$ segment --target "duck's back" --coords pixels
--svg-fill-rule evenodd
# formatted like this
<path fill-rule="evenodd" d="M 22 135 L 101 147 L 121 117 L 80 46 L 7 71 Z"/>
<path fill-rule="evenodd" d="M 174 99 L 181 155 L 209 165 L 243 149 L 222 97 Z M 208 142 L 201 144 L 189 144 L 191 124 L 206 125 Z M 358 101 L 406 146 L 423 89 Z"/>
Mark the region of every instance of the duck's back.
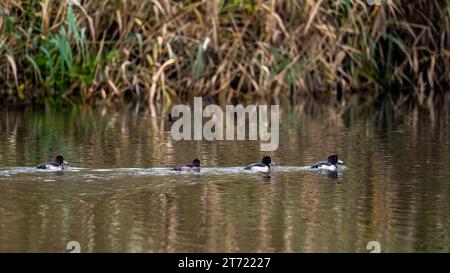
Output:
<path fill-rule="evenodd" d="M 178 167 L 173 168 L 172 170 L 176 171 L 185 172 L 198 172 L 200 171 L 200 167 L 197 167 L 192 164 L 188 164 Z"/>
<path fill-rule="evenodd" d="M 317 162 L 311 166 L 311 168 L 316 169 L 321 167 L 322 166 L 326 165 L 327 166 L 332 164 L 327 161 L 319 161 L 321 162 Z"/>
<path fill-rule="evenodd" d="M 327 161 L 320 161 L 322 162 L 318 162 L 311 166 L 312 169 L 331 170 L 336 170 L 337 166 Z"/>
<path fill-rule="evenodd" d="M 36 167 L 39 169 L 61 169 L 61 165 L 57 164 L 59 163 L 53 162 L 49 162 L 42 164 Z"/>
<path fill-rule="evenodd" d="M 244 170 L 249 170 L 257 172 L 267 172 L 269 171 L 269 167 L 263 163 L 253 163 L 249 165 L 245 167 L 244 166 Z"/>

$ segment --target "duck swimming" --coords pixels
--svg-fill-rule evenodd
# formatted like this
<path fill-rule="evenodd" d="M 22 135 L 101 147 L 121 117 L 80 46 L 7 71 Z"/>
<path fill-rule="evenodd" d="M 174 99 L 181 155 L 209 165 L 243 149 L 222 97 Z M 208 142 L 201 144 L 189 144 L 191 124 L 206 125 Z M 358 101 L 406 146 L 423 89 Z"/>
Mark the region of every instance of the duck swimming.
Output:
<path fill-rule="evenodd" d="M 275 164 L 271 159 L 269 156 L 265 156 L 260 163 L 253 163 L 245 167 L 244 170 L 248 170 L 256 172 L 270 172 L 270 163 Z"/>
<path fill-rule="evenodd" d="M 46 163 L 41 164 L 36 167 L 39 169 L 58 170 L 63 170 L 67 167 L 64 165 L 68 164 L 68 162 L 64 161 L 64 157 L 60 155 L 57 155 L 54 160 Z"/>
<path fill-rule="evenodd" d="M 201 168 L 200 160 L 195 158 L 191 164 L 187 164 L 182 166 L 173 168 L 172 170 L 182 172 L 200 172 L 200 166 Z"/>
<path fill-rule="evenodd" d="M 338 155 L 330 155 L 326 161 L 324 161 L 318 162 L 311 166 L 311 169 L 324 170 L 335 171 L 338 169 L 338 165 L 343 164 L 343 161 L 339 160 Z"/>

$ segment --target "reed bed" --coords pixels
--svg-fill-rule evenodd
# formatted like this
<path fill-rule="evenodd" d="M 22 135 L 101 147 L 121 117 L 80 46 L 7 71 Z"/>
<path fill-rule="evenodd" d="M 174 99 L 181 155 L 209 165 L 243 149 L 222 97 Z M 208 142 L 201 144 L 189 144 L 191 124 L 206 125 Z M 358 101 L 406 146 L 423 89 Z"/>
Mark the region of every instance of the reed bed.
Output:
<path fill-rule="evenodd" d="M 7 102 L 39 104 L 45 102 L 103 102 L 112 103 L 135 100 L 150 104 L 167 105 L 197 96 L 208 97 L 222 102 L 285 98 L 294 101 L 299 97 L 350 98 L 354 93 L 373 98 L 386 93 L 423 104 L 432 104 L 450 89 L 450 0 L 380 1 L 381 5 L 371 5 L 361 0 L 250 0 L 192 0 L 188 1 L 154 0 L 69 0 L 65 1 L 1 0 L 0 8 L 0 101 Z"/>

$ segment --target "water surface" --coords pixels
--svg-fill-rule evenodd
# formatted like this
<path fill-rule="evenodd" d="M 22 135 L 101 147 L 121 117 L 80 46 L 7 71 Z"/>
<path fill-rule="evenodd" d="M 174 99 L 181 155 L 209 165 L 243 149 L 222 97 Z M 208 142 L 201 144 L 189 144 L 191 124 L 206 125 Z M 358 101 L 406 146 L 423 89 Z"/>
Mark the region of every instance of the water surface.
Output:
<path fill-rule="evenodd" d="M 351 111 L 338 111 L 333 108 L 310 108 L 299 105 L 283 108 L 279 150 L 268 154 L 279 164 L 269 176 L 243 172 L 240 167 L 260 159 L 264 154 L 259 151 L 260 143 L 256 141 L 173 141 L 166 119 L 153 119 L 146 111 L 99 109 L 79 107 L 58 111 L 27 110 L 23 111 L 0 110 L 0 252 L 65 252 L 68 241 L 79 241 L 82 252 L 368 252 L 366 246 L 369 241 L 379 241 L 383 252 L 448 252 L 450 243 L 450 114 L 446 109 L 432 114 L 413 108 L 400 115 L 389 113 L 363 113 Z M 339 153 L 347 168 L 337 175 L 309 171 L 302 168 L 333 153 Z M 38 171 L 33 167 L 57 154 L 63 154 L 71 167 L 65 172 Z M 200 158 L 206 170 L 199 174 L 189 175 L 173 173 L 169 167 L 190 162 L 195 157 Z"/>

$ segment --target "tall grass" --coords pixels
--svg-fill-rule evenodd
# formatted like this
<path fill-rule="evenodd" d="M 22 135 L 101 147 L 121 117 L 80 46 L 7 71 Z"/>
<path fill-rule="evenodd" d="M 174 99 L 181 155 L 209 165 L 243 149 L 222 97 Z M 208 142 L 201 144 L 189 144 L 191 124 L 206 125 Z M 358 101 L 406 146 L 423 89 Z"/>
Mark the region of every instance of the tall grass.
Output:
<path fill-rule="evenodd" d="M 0 3 L 0 98 L 4 101 L 29 102 L 58 101 L 62 100 L 90 102 L 101 100 L 112 102 L 134 99 L 154 104 L 168 104 L 197 95 L 212 97 L 221 101 L 284 98 L 294 100 L 299 96 L 326 97 L 338 95 L 345 98 L 355 93 L 374 96 L 388 92 L 415 100 L 420 104 L 431 103 L 450 88 L 450 0 L 384 1 L 381 6 L 371 6 L 361 0 L 249 0 L 192 0 L 188 1 L 154 0 L 131 1 L 117 0 L 82 1 L 78 0 L 57 1 L 7 0 Z"/>

